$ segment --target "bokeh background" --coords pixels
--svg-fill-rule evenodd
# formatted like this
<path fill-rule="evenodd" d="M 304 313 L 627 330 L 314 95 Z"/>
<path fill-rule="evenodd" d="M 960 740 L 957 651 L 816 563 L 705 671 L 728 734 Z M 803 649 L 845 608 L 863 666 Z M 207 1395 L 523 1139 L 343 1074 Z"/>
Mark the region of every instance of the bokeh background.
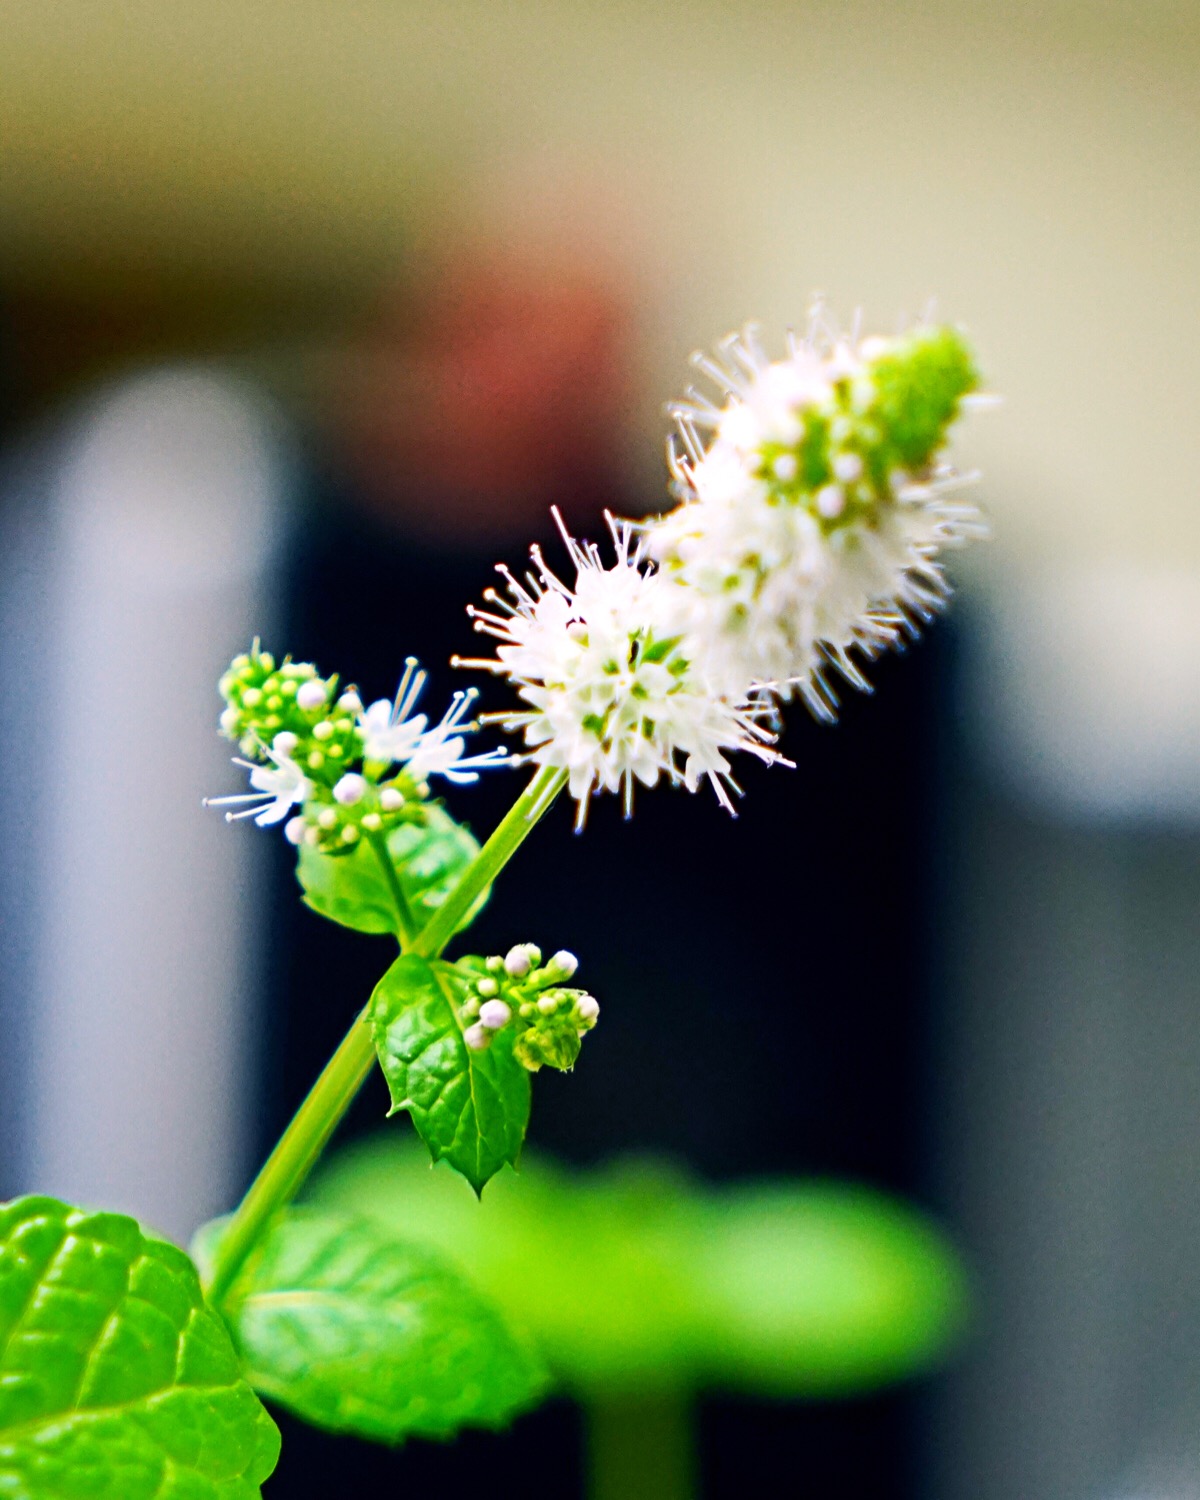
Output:
<path fill-rule="evenodd" d="M 996 540 L 962 562 L 955 613 L 827 731 L 794 717 L 786 741 L 800 774 L 749 774 L 742 819 L 660 793 L 627 826 L 606 806 L 582 841 L 552 818 L 484 920 L 498 944 L 530 919 L 580 952 L 606 1015 L 575 1077 L 539 1088 L 534 1139 L 579 1164 L 631 1149 L 673 1153 L 715 1180 L 766 1171 L 847 1175 L 903 1194 L 940 1216 L 973 1268 L 978 1306 L 973 1337 L 947 1372 L 896 1394 L 818 1407 L 712 1400 L 701 1413 L 707 1495 L 744 1495 L 751 1473 L 789 1493 L 1031 1500 L 1200 1495 L 1200 1203 L 1195 1159 L 1200 1132 L 1200 421 L 1200 11 L 1165 0 L 615 4 L 294 0 L 8 1 L 0 13 L 0 787 L 0 1194 L 36 1188 L 128 1209 L 179 1237 L 230 1203 L 382 965 L 381 954 L 296 912 L 282 849 L 200 811 L 199 795 L 234 787 L 212 725 L 219 668 L 256 631 L 384 693 L 412 650 L 448 685 L 447 655 L 471 645 L 461 608 L 547 528 L 549 503 L 594 532 L 604 506 L 639 515 L 662 505 L 662 402 L 686 383 L 686 354 L 753 315 L 778 340 L 820 289 L 836 312 L 887 329 L 929 305 L 970 329 L 1004 408 L 963 432 L 962 461 L 981 465 Z M 354 1463 L 396 1486 L 485 1472 L 540 1496 L 575 1493 L 578 1432 L 563 1405 L 494 1440 L 366 1457 L 295 1433 L 271 1495 L 334 1494 Z M 459 797 L 457 811 L 486 829 L 511 788 L 494 783 Z"/>

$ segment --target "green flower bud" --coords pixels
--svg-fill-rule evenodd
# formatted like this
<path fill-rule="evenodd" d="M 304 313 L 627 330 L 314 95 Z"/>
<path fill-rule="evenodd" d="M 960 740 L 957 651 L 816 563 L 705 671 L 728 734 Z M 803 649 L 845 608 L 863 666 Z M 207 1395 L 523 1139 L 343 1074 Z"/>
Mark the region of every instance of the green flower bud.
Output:
<path fill-rule="evenodd" d="M 897 466 L 915 474 L 925 469 L 946 442 L 949 426 L 957 416 L 963 397 L 977 390 L 981 380 L 970 348 L 955 329 L 948 327 L 924 327 L 887 343 L 884 351 L 868 363 L 874 395 L 864 415 L 879 431 L 879 454 L 876 461 L 886 465 L 884 472 Z"/>
<path fill-rule="evenodd" d="M 322 679 L 312 663 L 293 663 L 288 657 L 278 667 L 272 654 L 261 650 L 256 640 L 250 652 L 236 656 L 218 685 L 227 705 L 218 722 L 223 735 L 238 742 L 244 756 L 264 764 L 282 757 L 291 759 L 311 773 L 339 774 L 339 763 L 357 758 L 360 742 L 356 711 L 340 705 L 358 698 L 345 694 L 332 709 L 328 704 L 336 689 L 337 677 Z"/>
<path fill-rule="evenodd" d="M 810 404 L 799 407 L 792 418 L 799 436 L 768 434 L 758 447 L 755 474 L 777 501 L 804 507 L 819 520 L 826 534 L 870 519 L 878 507 L 893 504 L 898 486 L 924 477 L 947 442 L 949 430 L 965 397 L 978 390 L 980 379 L 971 351 L 959 332 L 950 327 L 922 327 L 895 339 L 866 338 L 856 354 L 834 355 L 826 363 L 826 384 L 812 388 Z"/>
<path fill-rule="evenodd" d="M 600 1005 L 585 991 L 564 987 L 560 981 L 573 975 L 578 965 L 574 955 L 562 949 L 542 965 L 541 950 L 532 944 L 518 944 L 503 957 L 493 955 L 485 958 L 471 957 L 459 961 L 457 968 L 469 981 L 469 990 L 458 1012 L 465 1029 L 477 1023 L 493 1034 L 512 1026 L 514 1055 L 531 1072 L 548 1065 L 557 1069 L 571 1069 L 579 1055 L 581 1038 L 596 1025 Z"/>
<path fill-rule="evenodd" d="M 528 1071 L 537 1072 L 544 1064 L 563 1072 L 572 1069 L 579 1055 L 581 1044 L 578 1034 L 568 1025 L 559 1022 L 531 1027 L 516 1038 L 513 1053 Z"/>
<path fill-rule="evenodd" d="M 427 804 L 416 795 L 410 779 L 404 771 L 383 788 L 366 776 L 352 772 L 341 775 L 332 787 L 316 779 L 300 818 L 304 829 L 303 835 L 288 833 L 292 843 L 303 842 L 333 856 L 346 854 L 364 838 L 385 836 L 401 824 L 423 822 Z"/>

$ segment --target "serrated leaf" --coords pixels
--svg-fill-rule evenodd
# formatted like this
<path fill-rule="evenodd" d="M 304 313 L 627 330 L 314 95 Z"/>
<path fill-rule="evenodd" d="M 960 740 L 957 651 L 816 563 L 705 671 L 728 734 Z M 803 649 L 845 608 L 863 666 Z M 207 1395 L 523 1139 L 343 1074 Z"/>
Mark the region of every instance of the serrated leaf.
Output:
<path fill-rule="evenodd" d="M 311 909 L 341 925 L 370 934 L 397 934 L 396 912 L 384 874 L 372 849 L 362 842 L 349 853 L 330 856 L 303 844 L 299 852 L 296 876 L 304 892 L 303 900 Z M 399 881 L 416 923 L 419 928 L 445 899 L 480 848 L 473 835 L 436 804 L 428 804 L 425 824 L 402 824 L 387 837 Z M 479 911 L 488 897 L 485 891 L 457 929 L 463 930 Z"/>
<path fill-rule="evenodd" d="M 457 1011 L 466 996 L 466 977 L 450 964 L 405 954 L 395 961 L 378 984 L 371 1000 L 371 1020 L 377 1053 L 391 1092 L 393 1111 L 407 1110 L 434 1160 L 445 1159 L 470 1181 L 477 1193 L 504 1164 L 515 1165 L 524 1140 L 530 1109 L 530 1075 L 513 1055 L 513 1027 L 500 1031 L 487 1049 L 476 1053 L 466 1046 Z"/>
<path fill-rule="evenodd" d="M 180 1249 L 145 1237 L 134 1220 L 116 1214 L 85 1212 L 49 1198 L 33 1196 L 0 1207 L 0 1495 L 20 1500 L 254 1500 L 279 1458 L 279 1432 L 245 1380 L 225 1325 L 204 1304 L 195 1267 Z"/>
<path fill-rule="evenodd" d="M 546 1388 L 547 1376 L 539 1357 L 511 1331 L 497 1310 L 430 1250 L 405 1244 L 363 1217 L 292 1209 L 277 1220 L 223 1306 L 248 1377 L 257 1390 L 317 1426 L 392 1444 L 410 1437 L 447 1438 L 465 1426 L 501 1427 L 534 1402 Z"/>

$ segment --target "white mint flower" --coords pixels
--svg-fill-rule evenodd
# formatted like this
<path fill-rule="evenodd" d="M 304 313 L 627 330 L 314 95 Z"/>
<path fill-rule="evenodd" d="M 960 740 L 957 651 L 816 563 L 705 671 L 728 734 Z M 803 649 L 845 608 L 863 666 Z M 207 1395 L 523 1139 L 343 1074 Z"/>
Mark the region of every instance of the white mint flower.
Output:
<path fill-rule="evenodd" d="M 359 721 L 364 760 L 386 767 L 397 763 L 405 766 L 418 781 L 436 773 L 459 785 L 476 781 L 480 769 L 503 765 L 510 759 L 502 747 L 471 757 L 464 756 L 465 735 L 475 727 L 461 722 L 477 696 L 474 691 L 456 693 L 441 722 L 429 729 L 427 715 L 412 713 L 428 678 L 413 657 L 408 659 L 394 701 L 380 700 L 361 711 Z"/>
<path fill-rule="evenodd" d="M 225 813 L 227 822 L 251 816 L 259 827 L 274 825 L 284 820 L 294 806 L 301 805 L 311 793 L 311 784 L 297 765 L 286 757 L 269 752 L 272 764 L 263 766 L 235 757 L 233 762 L 249 771 L 253 792 L 205 799 L 204 806 L 224 806 L 241 805 L 241 811 Z"/>
<path fill-rule="evenodd" d="M 487 610 L 471 610 L 477 629 L 500 640 L 495 659 L 455 662 L 509 676 L 529 709 L 488 716 L 508 728 L 522 730 L 530 761 L 566 771 L 581 827 L 593 792 L 622 790 L 629 813 L 635 781 L 651 787 L 663 776 L 694 791 L 702 779 L 710 782 L 722 804 L 732 811 L 729 751 L 746 749 L 768 763 L 780 759 L 753 703 L 721 697 L 682 651 L 670 630 L 676 585 L 645 563 L 628 524 L 609 519 L 616 550 L 615 564 L 605 568 L 597 547 L 574 540 L 554 513 L 577 576 L 570 587 L 551 571 L 536 547 L 532 553 L 534 568 L 522 582 L 502 567 L 508 597 L 489 589 Z"/>
<path fill-rule="evenodd" d="M 478 697 L 477 689 L 455 692 L 449 708 L 441 721 L 423 734 L 406 763 L 408 771 L 420 781 L 435 773 L 456 784 L 466 784 L 478 780 L 478 770 L 507 765 L 512 760 L 506 748 L 498 747 L 474 756 L 464 756 L 465 742 L 464 735 L 475 727 L 461 722 Z"/>
<path fill-rule="evenodd" d="M 926 326 L 891 340 L 841 338 L 816 308 L 804 340 L 790 339 L 786 359 L 771 362 L 752 327 L 723 341 L 717 359 L 697 354 L 693 363 L 719 388 L 720 406 L 694 389 L 670 408 L 679 429 L 667 452 L 680 506 L 647 527 L 647 549 L 676 583 L 675 620 L 690 656 L 704 661 L 718 686 L 729 695 L 764 688 L 783 698 L 798 689 L 818 716 L 831 719 L 837 704 L 825 672 L 831 666 L 856 687 L 868 686 L 852 653 L 868 659 L 930 620 L 949 594 L 939 554 L 987 533 L 980 511 L 954 494 L 967 481 L 944 460 L 948 429 L 963 406 L 977 402 L 978 375 L 966 344 L 953 329 Z"/>
<path fill-rule="evenodd" d="M 404 673 L 393 701 L 378 700 L 360 713 L 359 728 L 363 741 L 363 758 L 386 766 L 407 760 L 415 749 L 428 722 L 426 716 L 411 714 L 427 680 L 427 674 L 419 668 L 415 657 L 406 660 Z"/>

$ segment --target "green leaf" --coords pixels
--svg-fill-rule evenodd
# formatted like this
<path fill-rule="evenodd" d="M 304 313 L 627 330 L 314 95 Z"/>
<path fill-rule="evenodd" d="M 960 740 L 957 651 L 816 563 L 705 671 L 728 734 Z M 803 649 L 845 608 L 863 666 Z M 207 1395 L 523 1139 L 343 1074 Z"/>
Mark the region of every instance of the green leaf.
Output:
<path fill-rule="evenodd" d="M 196 1270 L 182 1250 L 144 1236 L 134 1221 L 121 1215 L 80 1211 L 48 1197 L 30 1197 L 0 1207 L 0 1495 L 20 1500 L 254 1500 L 279 1458 L 279 1432 L 242 1376 L 226 1327 L 203 1301 Z"/>
<path fill-rule="evenodd" d="M 466 1046 L 457 1012 L 466 995 L 466 977 L 448 963 L 427 960 L 410 954 L 397 958 L 378 984 L 371 1000 L 371 1020 L 377 1053 L 391 1092 L 393 1111 L 407 1110 L 434 1160 L 445 1159 L 470 1181 L 477 1193 L 505 1163 L 515 1166 L 527 1128 L 530 1106 L 530 1076 L 513 1054 L 513 1027 L 500 1031 L 487 1049 L 476 1053 Z"/>
<path fill-rule="evenodd" d="M 249 1381 L 259 1391 L 317 1426 L 392 1444 L 411 1436 L 447 1438 L 465 1426 L 500 1427 L 542 1395 L 548 1379 L 540 1359 L 512 1333 L 497 1310 L 431 1251 L 398 1242 L 384 1229 L 361 1217 L 292 1209 L 277 1220 L 223 1305 Z"/>
<path fill-rule="evenodd" d="M 889 1197 L 846 1184 L 785 1181 L 711 1187 L 661 1163 L 631 1161 L 571 1172 L 535 1155 L 525 1155 L 520 1174 L 504 1174 L 479 1206 L 445 1172 L 429 1170 L 422 1153 L 388 1132 L 338 1153 L 312 1185 L 320 1208 L 360 1212 L 450 1256 L 468 1278 L 532 1334 L 558 1379 L 582 1399 L 709 1388 L 823 1398 L 882 1386 L 934 1366 L 961 1337 L 970 1308 L 962 1263 L 932 1222 Z"/>
<path fill-rule="evenodd" d="M 331 856 L 302 844 L 296 870 L 305 903 L 314 911 L 342 925 L 371 934 L 397 934 L 397 918 L 388 885 L 373 849 L 364 841 L 347 854 Z M 402 889 L 417 925 L 421 926 L 443 902 L 480 848 L 471 833 L 452 819 L 439 805 L 427 804 L 425 824 L 402 824 L 390 833 L 388 843 Z M 474 918 L 488 897 L 485 891 L 458 927 L 461 932 Z"/>
<path fill-rule="evenodd" d="M 724 1196 L 721 1213 L 710 1223 L 698 1282 L 712 1351 L 727 1384 L 783 1396 L 829 1396 L 875 1388 L 934 1365 L 963 1333 L 968 1303 L 966 1279 L 956 1255 L 934 1226 L 905 1205 L 865 1188 L 833 1183 L 776 1183 L 752 1184 Z"/>

